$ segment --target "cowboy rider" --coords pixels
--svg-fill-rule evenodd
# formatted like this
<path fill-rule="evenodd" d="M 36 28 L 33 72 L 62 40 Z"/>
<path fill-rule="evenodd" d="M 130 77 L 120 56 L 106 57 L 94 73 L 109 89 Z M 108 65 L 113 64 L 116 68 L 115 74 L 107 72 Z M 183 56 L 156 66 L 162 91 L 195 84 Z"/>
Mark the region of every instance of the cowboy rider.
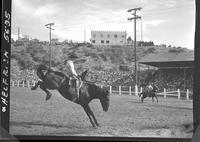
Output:
<path fill-rule="evenodd" d="M 148 87 L 150 90 L 153 90 L 153 88 L 152 84 L 149 84 Z"/>
<path fill-rule="evenodd" d="M 68 60 L 66 65 L 66 69 L 68 70 L 66 70 L 69 77 L 70 78 L 69 83 L 70 86 L 73 86 L 73 84 L 72 80 L 75 79 L 75 85 L 76 95 L 77 95 L 73 100 L 74 102 L 79 99 L 79 87 L 80 79 L 79 79 L 76 71 L 75 70 L 74 64 L 72 60 Z"/>
<path fill-rule="evenodd" d="M 158 89 L 158 88 L 155 83 L 152 82 L 149 86 L 148 84 L 148 88 L 153 91 L 154 91 L 154 94 Z"/>

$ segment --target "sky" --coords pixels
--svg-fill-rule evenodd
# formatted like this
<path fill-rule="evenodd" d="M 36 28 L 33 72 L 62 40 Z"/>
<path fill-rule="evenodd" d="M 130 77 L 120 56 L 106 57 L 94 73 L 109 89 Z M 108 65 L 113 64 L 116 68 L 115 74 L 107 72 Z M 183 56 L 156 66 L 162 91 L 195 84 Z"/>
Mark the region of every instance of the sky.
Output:
<path fill-rule="evenodd" d="M 17 35 L 19 27 L 21 33 L 40 40 L 49 41 L 49 29 L 44 26 L 49 23 L 54 23 L 52 33 L 52 38 L 57 38 L 61 41 L 66 40 L 70 40 L 82 42 L 85 38 L 84 37 L 86 34 L 86 42 L 90 39 L 92 30 L 105 31 L 126 31 L 128 36 L 134 39 L 134 21 L 128 21 L 127 19 L 134 16 L 126 10 L 139 7 L 143 8 L 136 14 L 142 18 L 137 20 L 137 40 L 152 41 L 157 45 L 162 44 L 185 47 L 189 49 L 194 49 L 195 16 L 195 0 L 12 0 L 12 35 Z"/>

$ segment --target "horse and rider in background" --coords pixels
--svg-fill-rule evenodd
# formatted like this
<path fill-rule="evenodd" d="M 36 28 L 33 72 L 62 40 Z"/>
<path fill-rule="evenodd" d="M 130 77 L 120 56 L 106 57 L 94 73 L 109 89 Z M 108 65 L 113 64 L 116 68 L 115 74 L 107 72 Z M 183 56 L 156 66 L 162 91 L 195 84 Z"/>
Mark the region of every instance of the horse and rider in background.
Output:
<path fill-rule="evenodd" d="M 147 85 L 147 83 L 146 85 L 145 83 L 141 85 L 142 89 L 142 92 L 138 94 L 139 96 L 140 98 L 141 96 L 141 102 L 143 102 L 145 98 L 150 97 L 152 98 L 152 102 L 154 102 L 154 98 L 156 98 L 158 104 L 158 102 L 157 93 L 158 89 L 157 85 L 155 83 L 151 83 Z"/>

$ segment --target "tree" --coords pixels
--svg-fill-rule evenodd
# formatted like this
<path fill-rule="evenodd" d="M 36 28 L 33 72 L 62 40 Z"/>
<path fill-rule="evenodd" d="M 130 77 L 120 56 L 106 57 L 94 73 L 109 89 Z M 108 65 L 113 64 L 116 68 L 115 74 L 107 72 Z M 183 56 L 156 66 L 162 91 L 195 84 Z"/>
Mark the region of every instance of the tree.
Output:
<path fill-rule="evenodd" d="M 127 39 L 127 41 L 132 41 L 131 37 L 129 36 Z"/>
<path fill-rule="evenodd" d="M 17 60 L 15 59 L 11 59 L 11 72 L 10 70 L 11 74 L 10 72 L 11 75 L 11 79 L 18 79 L 19 75 L 20 77 L 20 71 L 21 73 L 20 67 Z"/>

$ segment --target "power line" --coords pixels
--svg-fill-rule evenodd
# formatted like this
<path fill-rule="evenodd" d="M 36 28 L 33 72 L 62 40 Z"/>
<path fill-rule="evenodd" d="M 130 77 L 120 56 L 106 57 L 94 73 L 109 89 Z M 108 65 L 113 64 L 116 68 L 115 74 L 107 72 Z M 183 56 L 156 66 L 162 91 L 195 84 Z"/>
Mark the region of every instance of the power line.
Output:
<path fill-rule="evenodd" d="M 66 28 L 74 29 L 85 28 L 95 26 L 102 25 L 106 25 L 110 23 L 115 23 L 113 22 L 119 19 L 118 17 L 116 18 L 109 18 L 109 20 L 110 22 L 103 23 L 97 24 L 92 24 L 86 25 L 80 24 L 82 25 L 78 24 L 73 24 L 73 23 L 69 25 L 64 24 L 64 25 L 61 24 L 56 26 L 56 28 L 63 29 L 68 29 Z M 165 14 L 169 12 L 171 12 L 178 9 L 182 8 L 186 9 L 184 8 L 195 8 L 191 6 L 183 6 L 179 7 L 169 8 L 158 10 L 153 11 L 155 10 L 147 10 L 140 14 L 147 16 L 146 15 L 162 14 Z"/>
<path fill-rule="evenodd" d="M 193 6 L 189 6 L 185 7 L 179 7 L 169 8 L 157 10 L 148 10 L 144 11 L 145 15 L 161 14 L 163 14 L 167 13 L 172 12 L 179 9 L 185 9 L 183 10 L 188 9 L 196 8 Z"/>

